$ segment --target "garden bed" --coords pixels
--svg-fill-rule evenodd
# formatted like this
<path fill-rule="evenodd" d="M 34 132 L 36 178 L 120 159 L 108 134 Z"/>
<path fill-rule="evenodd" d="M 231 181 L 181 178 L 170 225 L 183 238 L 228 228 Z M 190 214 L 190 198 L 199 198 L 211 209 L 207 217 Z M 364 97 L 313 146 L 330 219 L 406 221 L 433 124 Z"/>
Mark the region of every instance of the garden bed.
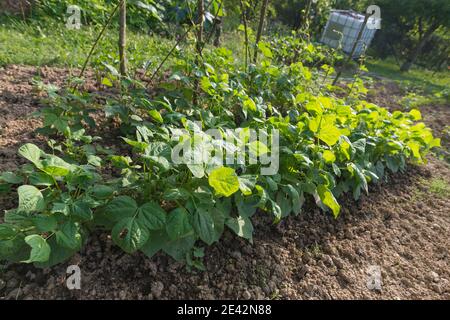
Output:
<path fill-rule="evenodd" d="M 205 271 L 188 272 L 183 265 L 162 254 L 150 259 L 140 253 L 126 255 L 113 244 L 108 234 L 100 232 L 94 233 L 83 251 L 61 265 L 43 270 L 27 265 L 9 265 L 0 275 L 0 297 L 10 299 L 20 298 L 39 299 L 47 298 L 92 299 L 118 298 L 125 299 L 235 299 L 313 299 L 317 298 L 342 299 L 355 298 L 388 299 L 400 298 L 407 299 L 450 299 L 449 241 L 450 223 L 450 202 L 446 189 L 450 183 L 450 170 L 447 164 L 432 157 L 424 167 L 413 167 L 405 174 L 391 176 L 388 184 L 371 186 L 372 192 L 357 202 L 346 198 L 342 199 L 342 212 L 338 220 L 310 205 L 301 216 L 288 218 L 277 226 L 271 225 L 271 218 L 261 213 L 255 220 L 254 246 L 227 231 L 221 241 L 205 250 Z M 45 145 L 32 131 L 41 125 L 38 119 L 30 119 L 29 114 L 40 107 L 30 79 L 38 73 L 34 67 L 9 66 L 0 71 L 0 171 L 14 169 L 24 161 L 17 156 L 17 148 L 26 142 Z M 426 123 L 433 126 L 436 135 L 440 136 L 443 129 L 438 125 L 450 123 L 450 106 L 424 106 L 422 112 Z M 70 291 L 65 287 L 66 267 L 77 263 L 82 271 L 82 290 Z M 367 271 L 370 266 L 381 266 L 383 282 L 382 290 L 372 291 L 366 287 Z M 46 68 L 41 73 L 43 82 L 61 83 L 68 71 L 62 69 Z M 373 101 L 383 106 L 382 99 L 394 96 L 392 85 L 375 85 Z M 0 202 L 0 211 L 16 206 L 15 200 L 2 198 Z"/>

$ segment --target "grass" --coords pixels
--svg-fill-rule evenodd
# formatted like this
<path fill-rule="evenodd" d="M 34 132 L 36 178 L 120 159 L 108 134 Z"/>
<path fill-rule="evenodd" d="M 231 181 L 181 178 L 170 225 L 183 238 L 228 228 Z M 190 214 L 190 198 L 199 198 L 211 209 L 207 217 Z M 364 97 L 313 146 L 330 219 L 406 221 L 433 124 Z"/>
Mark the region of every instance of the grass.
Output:
<path fill-rule="evenodd" d="M 437 196 L 442 198 L 447 197 L 450 192 L 450 186 L 448 182 L 447 181 L 440 178 L 435 178 L 429 181 L 429 191 Z"/>
<path fill-rule="evenodd" d="M 404 87 L 407 89 L 418 89 L 426 94 L 432 94 L 443 91 L 450 88 L 450 72 L 448 71 L 436 72 L 417 67 L 413 67 L 409 72 L 403 73 L 399 71 L 400 67 L 396 63 L 393 58 L 390 58 L 385 60 L 380 60 L 370 59 L 366 64 L 370 72 L 373 74 L 399 82 Z"/>
<path fill-rule="evenodd" d="M 419 182 L 422 185 L 426 187 L 426 191 L 434 195 L 438 198 L 447 198 L 449 193 L 450 193 L 450 184 L 445 180 L 441 178 L 433 178 L 428 180 L 426 179 L 420 179 Z M 414 196 L 415 200 L 420 201 L 426 198 L 426 192 L 416 189 L 414 193 Z"/>
<path fill-rule="evenodd" d="M 11 64 L 40 66 L 50 66 L 80 69 L 84 62 L 102 26 L 84 26 L 79 30 L 68 30 L 64 24 L 52 20 L 48 20 L 40 23 L 36 21 L 26 23 L 20 20 L 8 18 L 0 15 L 0 67 Z M 143 69 L 149 64 L 149 76 L 175 44 L 176 40 L 163 37 L 128 31 L 127 36 L 127 56 L 130 73 L 138 69 Z M 100 70 L 106 70 L 104 64 L 113 65 L 117 70 L 119 66 L 118 39 L 118 31 L 116 27 L 111 27 L 106 32 L 90 60 L 90 66 Z M 235 32 L 231 32 L 224 35 L 223 40 L 223 46 L 233 51 L 237 61 L 241 61 L 243 54 L 243 36 Z M 176 50 L 167 62 L 165 68 L 170 66 L 177 58 L 184 59 L 186 50 Z M 189 46 L 193 48 L 194 41 L 191 35 L 181 43 L 180 47 Z M 159 73 L 164 73 L 164 68 Z"/>
<path fill-rule="evenodd" d="M 81 68 L 96 37 L 100 33 L 101 26 L 85 26 L 78 30 L 68 30 L 63 24 L 55 22 L 47 22 L 45 28 L 37 23 L 26 24 L 21 21 L 8 20 L 6 24 L 0 22 L 0 66 L 11 64 L 18 64 L 38 66 L 53 66 L 73 68 Z M 138 33 L 128 32 L 128 56 L 131 69 L 140 68 L 147 64 L 156 65 L 169 50 L 174 43 L 169 39 Z M 118 32 L 108 29 L 91 59 L 92 64 L 97 65 L 104 63 L 117 66 L 118 62 Z"/>

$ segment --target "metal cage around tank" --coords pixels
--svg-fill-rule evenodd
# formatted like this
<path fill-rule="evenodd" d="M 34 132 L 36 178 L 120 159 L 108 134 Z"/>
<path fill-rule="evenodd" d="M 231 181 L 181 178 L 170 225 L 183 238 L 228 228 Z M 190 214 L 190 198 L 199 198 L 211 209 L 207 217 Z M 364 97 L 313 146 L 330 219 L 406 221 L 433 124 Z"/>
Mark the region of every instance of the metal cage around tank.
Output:
<path fill-rule="evenodd" d="M 350 54 L 360 31 L 364 25 L 364 29 L 361 38 L 358 42 L 353 58 L 357 58 L 361 56 L 370 45 L 374 37 L 377 30 L 368 26 L 373 25 L 378 21 L 371 17 L 365 27 L 364 24 L 365 16 L 351 10 L 332 10 L 329 18 L 322 35 L 320 42 L 334 48 L 340 47 L 345 53 Z"/>

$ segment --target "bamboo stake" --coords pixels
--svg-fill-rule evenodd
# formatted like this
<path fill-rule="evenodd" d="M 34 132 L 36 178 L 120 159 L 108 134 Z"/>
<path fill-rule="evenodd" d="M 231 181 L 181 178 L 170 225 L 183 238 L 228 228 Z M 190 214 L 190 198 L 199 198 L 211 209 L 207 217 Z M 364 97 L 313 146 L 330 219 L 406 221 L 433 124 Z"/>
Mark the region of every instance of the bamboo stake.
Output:
<path fill-rule="evenodd" d="M 121 76 L 126 76 L 127 72 L 127 68 L 126 45 L 126 30 L 127 26 L 126 13 L 127 8 L 126 10 L 127 3 L 126 5 L 126 0 L 121 0 L 120 4 L 120 21 L 119 42 L 119 46 L 120 68 L 120 72 Z"/>
<path fill-rule="evenodd" d="M 90 59 L 94 51 L 105 32 L 107 27 L 109 26 L 119 7 L 120 7 L 121 1 L 116 5 L 109 18 L 105 24 L 104 25 L 101 31 L 97 37 L 84 63 L 81 71 L 79 77 L 82 77 L 86 69 Z"/>

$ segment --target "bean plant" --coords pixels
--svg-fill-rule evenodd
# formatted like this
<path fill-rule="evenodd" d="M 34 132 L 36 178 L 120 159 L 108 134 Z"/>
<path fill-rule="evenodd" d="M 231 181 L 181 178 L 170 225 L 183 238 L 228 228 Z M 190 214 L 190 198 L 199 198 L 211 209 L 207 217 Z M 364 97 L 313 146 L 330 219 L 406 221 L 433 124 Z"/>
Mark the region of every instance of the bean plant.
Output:
<path fill-rule="evenodd" d="M 392 112 L 364 100 L 365 89 L 362 83 L 353 86 L 351 96 L 341 98 L 340 88 L 324 83 L 323 68 L 308 67 L 314 59 L 323 60 L 322 51 L 309 44 L 304 47 L 309 54 L 307 63 L 278 48 L 276 52 L 271 42 L 260 42 L 260 60 L 246 69 L 234 59 L 233 53 L 225 48 L 204 49 L 201 63 L 189 52 L 183 59 L 177 59 L 154 90 L 148 91 L 136 80 L 121 79 L 121 93 L 98 102 L 89 95 L 72 88 L 53 90 L 46 101 L 46 106 L 36 115 L 44 119 L 40 134 L 48 135 L 48 145 L 39 147 L 30 143 L 21 146 L 17 152 L 29 162 L 15 172 L 0 173 L 0 190 L 10 196 L 17 192 L 17 207 L 6 211 L 0 227 L 0 259 L 46 267 L 61 263 L 83 248 L 94 230 L 109 231 L 115 244 L 129 255 L 138 251 L 150 257 L 161 251 L 179 261 L 186 261 L 189 265 L 202 269 L 203 248 L 219 241 L 226 229 L 251 242 L 254 230 L 252 222 L 256 215 L 270 215 L 275 224 L 288 217 L 302 215 L 306 202 L 312 202 L 338 220 L 341 209 L 339 198 L 348 193 L 356 200 L 369 191 L 369 184 L 386 180 L 387 174 L 405 171 L 409 163 L 424 163 L 428 152 L 440 143 L 423 123 L 418 110 Z M 202 148 L 210 148 L 213 143 L 204 133 L 207 129 L 218 129 L 225 133 L 227 129 L 240 128 L 243 134 L 234 138 L 238 144 L 257 153 L 271 152 L 271 145 L 257 144 L 248 140 L 245 133 L 254 130 L 279 131 L 279 166 L 277 174 L 262 176 L 259 164 L 224 164 L 213 161 L 197 164 L 175 163 L 170 156 L 180 141 L 173 138 L 175 133 L 182 131 L 181 137 L 188 145 L 199 139 Z M 94 135 L 98 117 L 105 124 L 118 126 L 117 135 L 111 142 Z M 196 105 L 192 102 L 197 82 L 201 91 L 197 94 Z M 200 151 L 193 148 L 194 157 Z"/>

